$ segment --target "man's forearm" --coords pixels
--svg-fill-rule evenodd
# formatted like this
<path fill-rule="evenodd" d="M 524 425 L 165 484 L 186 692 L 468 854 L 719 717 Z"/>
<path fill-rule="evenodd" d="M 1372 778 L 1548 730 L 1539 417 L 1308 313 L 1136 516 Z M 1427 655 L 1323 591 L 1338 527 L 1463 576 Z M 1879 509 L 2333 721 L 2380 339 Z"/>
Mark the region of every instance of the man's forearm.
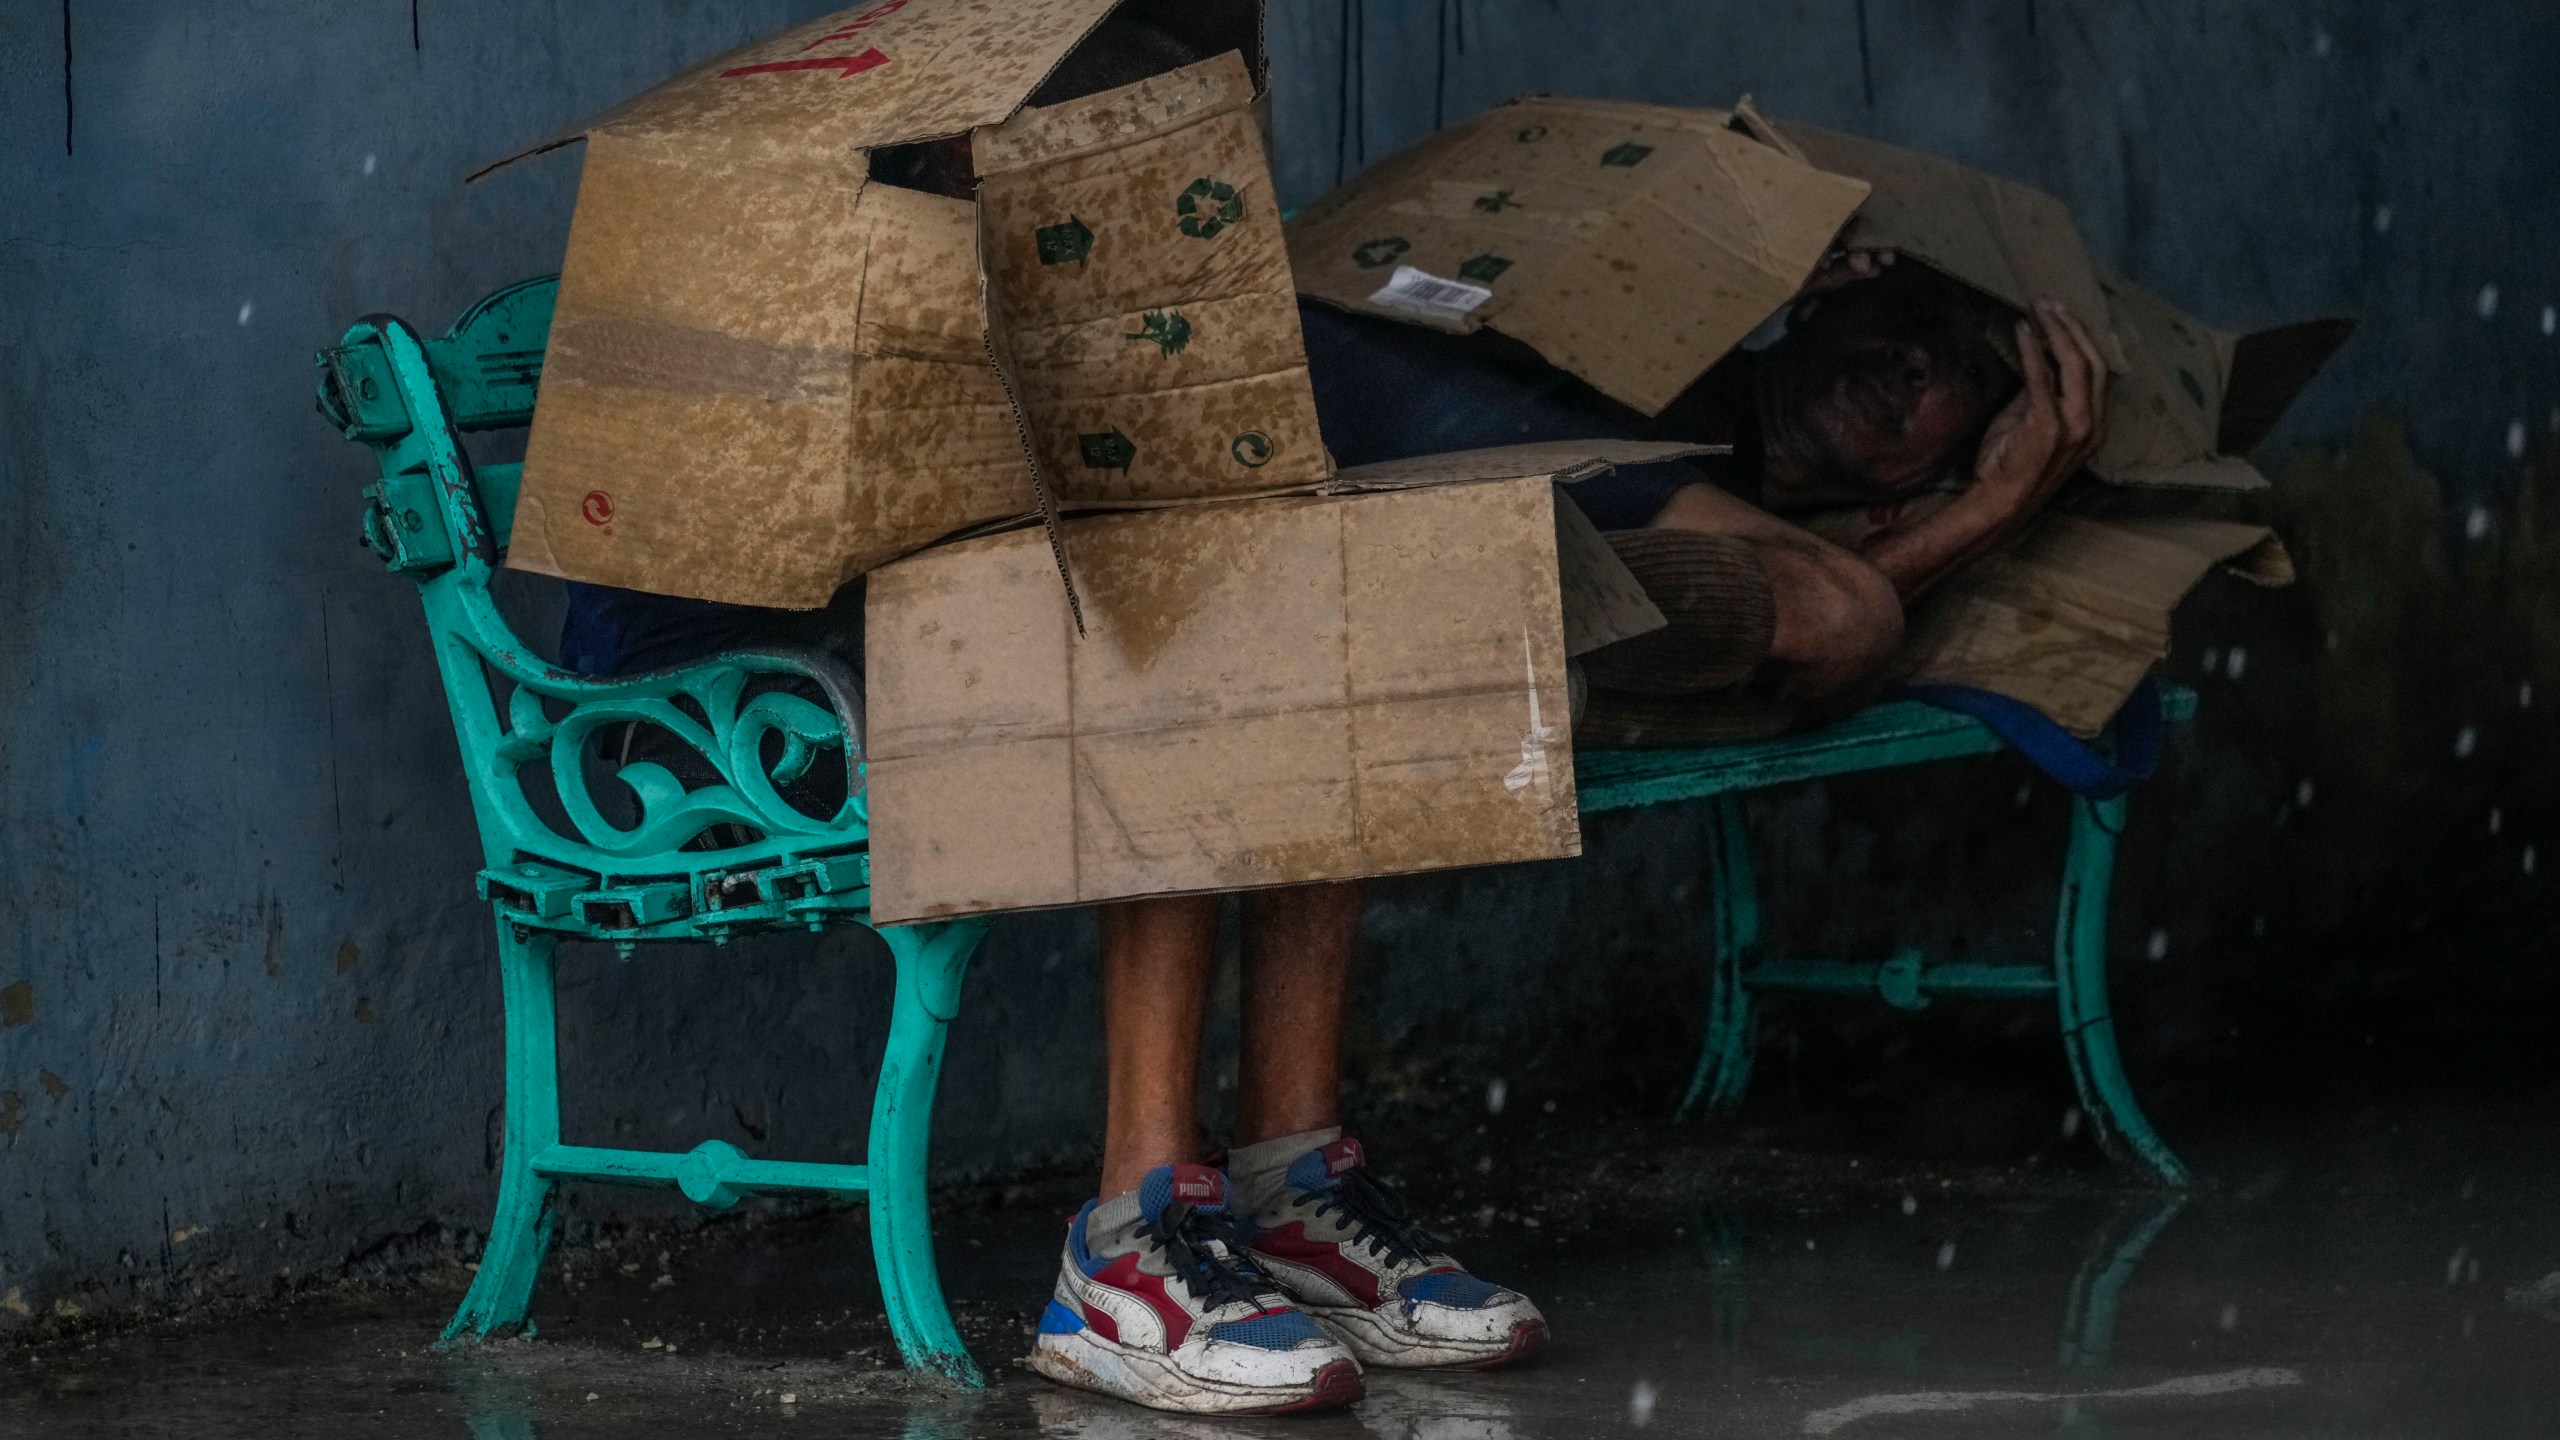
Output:
<path fill-rule="evenodd" d="M 1904 524 L 1889 524 L 1872 532 L 1858 548 L 1863 558 L 1884 574 L 1907 604 L 1961 567 L 1998 546 L 2033 512 L 2010 497 L 1976 485 L 1958 494 L 1951 502 Z"/>

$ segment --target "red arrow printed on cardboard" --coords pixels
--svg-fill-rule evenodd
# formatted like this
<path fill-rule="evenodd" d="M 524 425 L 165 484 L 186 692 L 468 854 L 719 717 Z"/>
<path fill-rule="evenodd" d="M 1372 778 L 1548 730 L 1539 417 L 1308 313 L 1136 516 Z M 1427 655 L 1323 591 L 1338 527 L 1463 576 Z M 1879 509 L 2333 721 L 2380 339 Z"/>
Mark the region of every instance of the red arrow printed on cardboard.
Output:
<path fill-rule="evenodd" d="M 844 24 L 815 38 L 803 47 L 803 57 L 731 68 L 720 73 L 722 78 L 759 74 L 835 69 L 843 79 L 888 63 L 889 57 L 874 46 L 852 55 L 810 57 L 804 53 L 830 43 L 850 39 L 863 30 L 905 7 L 910 0 L 885 0 L 880 4 L 865 9 Z"/>

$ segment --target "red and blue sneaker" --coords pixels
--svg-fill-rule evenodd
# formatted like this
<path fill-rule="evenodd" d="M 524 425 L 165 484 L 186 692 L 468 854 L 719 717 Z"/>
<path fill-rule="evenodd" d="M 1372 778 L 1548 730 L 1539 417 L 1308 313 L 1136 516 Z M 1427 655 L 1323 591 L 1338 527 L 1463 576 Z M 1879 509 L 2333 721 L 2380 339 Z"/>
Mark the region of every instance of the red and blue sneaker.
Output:
<path fill-rule="evenodd" d="M 1441 1242 L 1410 1219 L 1400 1199 L 1366 1167 L 1359 1142 L 1328 1129 L 1237 1149 L 1228 1163 L 1237 1209 L 1249 1226 L 1252 1260 L 1312 1317 L 1339 1337 L 1365 1366 L 1488 1368 L 1520 1361 L 1544 1349 L 1549 1333 L 1545 1320 L 1526 1296 L 1472 1276 L 1441 1248 Z"/>
<path fill-rule="evenodd" d="M 1150 1171 L 1135 1192 L 1087 1204 L 1070 1223 L 1059 1280 L 1038 1327 L 1029 1366 L 1049 1379 L 1167 1411 L 1233 1415 L 1275 1414 L 1328 1409 L 1355 1402 L 1365 1393 L 1359 1365 L 1338 1339 L 1316 1324 L 1251 1263 L 1238 1222 L 1226 1209 L 1224 1176 L 1210 1166 L 1168 1165 Z"/>

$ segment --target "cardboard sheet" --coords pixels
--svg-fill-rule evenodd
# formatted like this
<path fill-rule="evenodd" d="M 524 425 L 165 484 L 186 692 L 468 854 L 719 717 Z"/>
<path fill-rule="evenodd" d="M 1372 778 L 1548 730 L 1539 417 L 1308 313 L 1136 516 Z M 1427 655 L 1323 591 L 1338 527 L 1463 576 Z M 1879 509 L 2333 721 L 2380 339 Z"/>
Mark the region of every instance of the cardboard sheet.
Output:
<path fill-rule="evenodd" d="M 1820 171 L 1732 128 L 1727 112 L 1539 97 L 1501 106 L 1428 137 L 1305 210 L 1290 226 L 1290 252 L 1300 293 L 1342 307 L 1459 332 L 1489 327 L 1527 343 L 1551 362 L 1643 413 L 1655 413 L 1795 294 L 1866 192 L 1864 183 Z"/>
<path fill-rule="evenodd" d="M 2018 543 L 1967 568 L 1930 595 L 1914 617 L 1905 653 L 1916 665 L 1912 681 L 1972 686 L 2026 701 L 2083 738 L 2098 734 L 2144 675 L 2168 655 L 2171 614 L 2180 600 L 2217 564 L 2234 563 L 2267 584 L 2290 579 L 2289 564 L 2265 527 L 2193 518 L 2101 519 L 2050 513 L 2036 521 Z"/>
<path fill-rule="evenodd" d="M 1083 517 L 1065 528 L 1083 582 L 1088 638 L 1078 643 L 1042 537 L 1028 530 L 941 547 L 875 572 L 868 587 L 870 770 L 875 916 L 887 921 L 1567 856 L 1578 852 L 1552 485 L 1537 477 L 1371 494 L 1250 500 Z"/>

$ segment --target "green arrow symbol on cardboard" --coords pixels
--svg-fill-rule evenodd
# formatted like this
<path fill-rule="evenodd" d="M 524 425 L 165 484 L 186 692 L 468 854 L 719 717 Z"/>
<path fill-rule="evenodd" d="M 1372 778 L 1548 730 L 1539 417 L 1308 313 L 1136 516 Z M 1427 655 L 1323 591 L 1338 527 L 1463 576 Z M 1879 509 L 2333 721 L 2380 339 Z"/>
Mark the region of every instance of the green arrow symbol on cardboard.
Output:
<path fill-rule="evenodd" d="M 1044 266 L 1073 261 L 1081 264 L 1089 257 L 1094 238 L 1093 233 L 1079 218 L 1071 215 L 1066 221 L 1037 228 L 1035 232 L 1035 245 L 1039 260 Z"/>
<path fill-rule="evenodd" d="M 1133 463 L 1137 450 L 1134 442 L 1115 426 L 1107 432 L 1080 434 L 1079 441 L 1082 462 L 1087 468 L 1127 472 Z"/>

